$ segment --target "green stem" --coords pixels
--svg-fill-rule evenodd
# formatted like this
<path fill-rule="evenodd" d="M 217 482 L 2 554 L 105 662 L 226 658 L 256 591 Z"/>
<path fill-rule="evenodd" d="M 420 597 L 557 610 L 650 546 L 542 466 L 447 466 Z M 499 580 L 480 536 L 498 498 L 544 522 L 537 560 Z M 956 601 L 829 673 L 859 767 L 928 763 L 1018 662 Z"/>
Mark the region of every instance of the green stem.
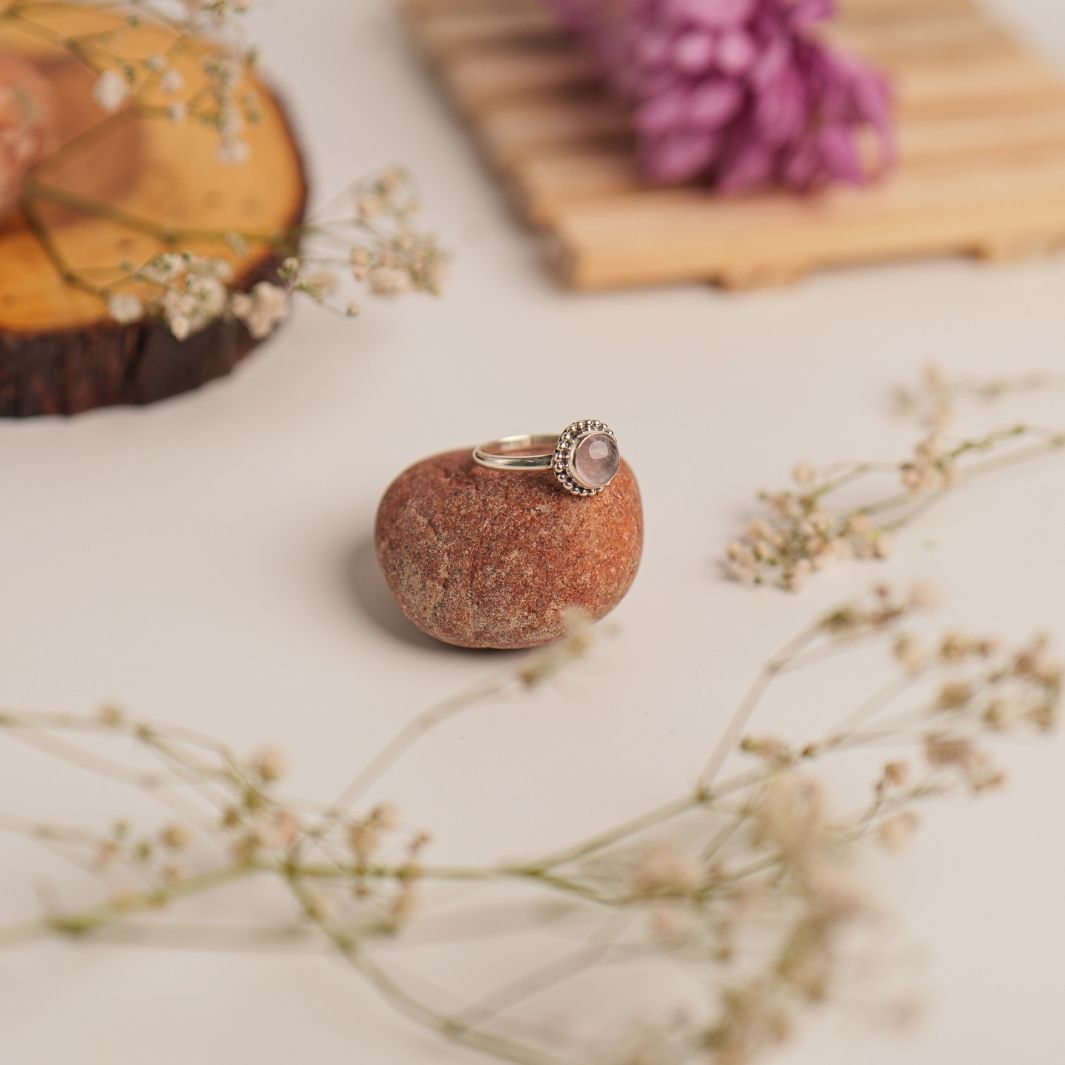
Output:
<path fill-rule="evenodd" d="M 519 1065 L 577 1065 L 577 1063 L 556 1058 L 538 1049 L 494 1034 L 463 1028 L 446 1015 L 411 994 L 366 954 L 359 940 L 321 915 L 313 897 L 307 891 L 297 870 L 291 870 L 288 875 L 289 885 L 307 918 L 324 933 L 344 958 L 399 1012 L 421 1026 L 446 1038 L 492 1057 Z"/>
<path fill-rule="evenodd" d="M 29 5 L 13 5 L 0 13 L 0 21 L 7 23 L 17 30 L 53 44 L 63 49 L 71 56 L 95 74 L 99 74 L 101 68 L 93 62 L 79 42 L 25 17 L 24 12 L 29 9 Z"/>
<path fill-rule="evenodd" d="M 541 870 L 543 875 L 556 868 L 567 865 L 592 855 L 616 843 L 677 818 L 697 808 L 707 800 L 703 793 L 695 793 L 665 804 L 640 816 L 624 821 L 591 839 L 554 853 L 536 862 L 527 868 Z"/>
<path fill-rule="evenodd" d="M 820 635 L 823 626 L 819 623 L 800 633 L 774 655 L 762 669 L 732 716 L 699 779 L 700 787 L 705 790 L 710 789 L 728 758 L 737 748 L 743 732 L 767 692 L 779 674 L 804 650 Z"/>
<path fill-rule="evenodd" d="M 480 882 L 510 880 L 520 880 L 539 884 L 560 892 L 605 905 L 614 905 L 624 901 L 606 895 L 579 881 L 557 875 L 542 866 L 449 867 L 443 866 L 419 867 L 415 873 L 402 866 L 328 864 L 298 863 L 289 863 L 282 871 L 309 880 L 416 880 L 451 882 Z"/>
<path fill-rule="evenodd" d="M 266 244 L 278 249 L 292 248 L 300 232 L 300 228 L 279 233 L 234 229 L 221 230 L 189 227 L 169 228 L 152 219 L 121 208 L 85 197 L 61 188 L 32 179 L 27 182 L 24 192 L 24 200 L 37 200 L 64 207 L 83 215 L 105 219 L 132 231 L 148 235 L 172 247 L 186 241 L 211 241 L 225 243 L 235 236 L 250 242 Z"/>
<path fill-rule="evenodd" d="M 22 200 L 20 207 L 28 227 L 53 265 L 63 282 L 72 287 L 102 299 L 107 297 L 104 290 L 88 281 L 69 264 L 56 243 L 50 231 L 36 209 L 26 198 Z"/>
<path fill-rule="evenodd" d="M 262 867 L 247 863 L 237 863 L 216 869 L 163 888 L 84 909 L 69 914 L 50 916 L 0 929 L 0 948 L 18 946 L 35 941 L 50 935 L 77 937 L 90 934 L 100 928 L 122 921 L 129 916 L 154 910 L 173 902 L 204 893 L 262 871 Z"/>
<path fill-rule="evenodd" d="M 874 504 L 855 508 L 841 517 L 843 521 L 862 515 L 873 517 L 892 512 L 913 503 L 906 512 L 880 527 L 882 532 L 895 533 L 951 494 L 955 488 L 947 486 L 914 504 L 913 497 L 907 493 L 900 493 Z M 1045 431 L 1045 438 L 1042 442 L 973 464 L 963 471 L 965 480 L 969 480 L 1042 457 L 1065 447 L 1065 432 Z M 948 454 L 947 461 L 954 461 L 972 452 L 988 450 L 998 444 L 1029 434 L 1034 430 L 1022 425 L 1006 428 L 960 445 Z"/>

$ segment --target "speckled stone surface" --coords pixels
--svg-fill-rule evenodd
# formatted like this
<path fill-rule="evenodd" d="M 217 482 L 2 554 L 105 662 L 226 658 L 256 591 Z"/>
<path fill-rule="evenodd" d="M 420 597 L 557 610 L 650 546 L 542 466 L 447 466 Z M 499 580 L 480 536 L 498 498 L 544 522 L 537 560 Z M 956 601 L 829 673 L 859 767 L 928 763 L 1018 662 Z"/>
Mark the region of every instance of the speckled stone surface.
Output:
<path fill-rule="evenodd" d="M 642 505 L 637 481 L 626 462 L 609 488 L 598 496 L 581 499 L 566 493 L 549 473 L 517 473 L 486 470 L 472 461 L 470 448 L 426 458 L 400 475 L 387 490 L 378 509 L 375 538 L 377 554 L 388 585 L 407 617 L 423 631 L 442 641 L 462 647 L 508 649 L 534 647 L 563 635 L 565 608 L 577 607 L 599 620 L 622 600 L 636 576 L 644 543 Z"/>

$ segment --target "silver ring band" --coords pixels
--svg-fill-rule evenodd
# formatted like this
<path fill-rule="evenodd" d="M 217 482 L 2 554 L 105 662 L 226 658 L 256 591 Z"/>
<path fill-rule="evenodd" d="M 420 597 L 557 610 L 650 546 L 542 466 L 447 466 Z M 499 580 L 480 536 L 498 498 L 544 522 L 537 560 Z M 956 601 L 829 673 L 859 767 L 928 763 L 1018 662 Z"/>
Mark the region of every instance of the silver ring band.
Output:
<path fill-rule="evenodd" d="M 539 434 L 505 437 L 480 446 L 474 450 L 473 457 L 476 462 L 489 469 L 507 471 L 541 471 L 551 469 L 554 463 L 554 455 L 558 439 L 556 435 Z"/>
<path fill-rule="evenodd" d="M 505 437 L 481 445 L 473 450 L 472 457 L 476 463 L 491 470 L 509 472 L 534 472 L 551 471 L 565 490 L 576 496 L 594 496 L 603 491 L 612 481 L 620 468 L 621 458 L 615 434 L 603 421 L 585 420 L 573 423 L 557 435 L 536 434 Z"/>

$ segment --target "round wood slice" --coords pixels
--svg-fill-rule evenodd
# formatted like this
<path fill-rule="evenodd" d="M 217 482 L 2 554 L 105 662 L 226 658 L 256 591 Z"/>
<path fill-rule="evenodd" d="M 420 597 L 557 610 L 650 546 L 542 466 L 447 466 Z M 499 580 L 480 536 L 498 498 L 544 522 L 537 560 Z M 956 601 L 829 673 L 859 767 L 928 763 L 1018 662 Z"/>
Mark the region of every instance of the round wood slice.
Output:
<path fill-rule="evenodd" d="M 140 265 L 175 245 L 137 227 L 145 219 L 172 232 L 279 234 L 295 228 L 304 216 L 307 186 L 300 152 L 290 124 L 277 97 L 262 83 L 250 83 L 263 119 L 246 130 L 251 158 L 239 166 L 218 161 L 218 134 L 200 124 L 122 111 L 109 116 L 93 99 L 94 71 L 49 41 L 49 34 L 90 34 L 115 25 L 113 14 L 69 4 L 34 6 L 34 27 L 5 23 L 0 31 L 0 50 L 31 58 L 48 79 L 58 100 L 59 146 L 32 172 L 22 206 L 0 224 L 0 417 L 71 414 L 106 405 L 150 403 L 194 388 L 229 372 L 256 344 L 241 324 L 222 320 L 181 342 L 154 318 L 123 326 L 112 320 L 102 299 L 69 283 L 56 259 L 101 285 L 122 276 L 122 263 Z M 233 271 L 232 288 L 244 290 L 274 275 L 279 264 L 276 246 L 253 237 L 237 250 L 212 236 L 182 237 L 177 248 L 230 261 Z M 171 30 L 148 24 L 121 31 L 113 46 L 134 60 L 165 53 L 176 40 Z M 203 83 L 201 57 L 181 49 L 172 62 L 186 77 L 186 99 Z M 114 207 L 107 218 L 84 208 L 83 200 Z M 160 92 L 148 102 L 164 105 L 171 99 Z M 42 223 L 50 236 L 51 254 L 40 234 Z"/>

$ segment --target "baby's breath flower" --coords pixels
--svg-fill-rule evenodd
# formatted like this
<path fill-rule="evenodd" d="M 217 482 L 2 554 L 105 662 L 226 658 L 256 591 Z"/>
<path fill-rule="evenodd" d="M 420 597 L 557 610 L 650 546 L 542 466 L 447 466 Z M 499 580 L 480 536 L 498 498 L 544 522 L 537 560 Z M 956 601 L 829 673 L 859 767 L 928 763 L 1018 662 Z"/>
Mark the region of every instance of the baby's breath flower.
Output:
<path fill-rule="evenodd" d="M 957 710 L 965 708 L 971 701 L 973 697 L 973 691 L 971 685 L 965 681 L 952 681 L 941 688 L 938 696 L 937 705 L 939 709 L 948 710 Z"/>
<path fill-rule="evenodd" d="M 185 79 L 183 74 L 177 69 L 169 69 L 161 79 L 160 84 L 163 91 L 169 94 L 174 94 L 180 92 L 185 86 Z"/>
<path fill-rule="evenodd" d="M 741 743 L 741 749 L 744 753 L 751 754 L 761 759 L 774 768 L 785 768 L 793 765 L 796 760 L 796 755 L 790 744 L 776 737 L 747 737 Z"/>
<path fill-rule="evenodd" d="M 108 301 L 108 309 L 111 316 L 115 321 L 121 324 L 127 324 L 140 320 L 144 314 L 144 307 L 142 301 L 137 295 L 127 292 L 113 294 Z"/>
<path fill-rule="evenodd" d="M 783 491 L 758 493 L 765 511 L 749 521 L 745 535 L 729 544 L 722 564 L 727 577 L 747 585 L 771 584 L 790 591 L 800 590 L 812 576 L 841 559 L 882 560 L 891 555 L 893 534 L 916 519 L 940 496 L 959 487 L 971 475 L 990 472 L 1012 461 L 1022 461 L 1065 448 L 1065 431 L 1051 431 L 1015 424 L 978 437 L 949 442 L 938 428 L 917 440 L 911 454 L 898 463 L 872 462 L 836 463 L 819 469 L 805 460 L 792 467 L 792 485 Z M 862 500 L 858 487 L 893 474 L 902 482 L 903 491 Z M 978 457 L 992 451 L 1004 452 L 998 461 L 978 462 Z M 1026 440 L 1028 447 L 1010 447 Z"/>
<path fill-rule="evenodd" d="M 173 823 L 164 828 L 160 836 L 161 841 L 165 847 L 171 850 L 181 850 L 187 847 L 191 840 L 191 833 L 183 824 Z"/>
<path fill-rule="evenodd" d="M 164 253 L 155 257 L 139 271 L 139 276 L 147 281 L 161 286 L 165 286 L 179 278 L 186 268 L 186 261 L 184 257 L 175 253 Z"/>
<path fill-rule="evenodd" d="M 126 721 L 126 716 L 124 712 L 120 707 L 110 703 L 102 706 L 98 712 L 98 720 L 105 726 L 113 729 L 121 727 Z"/>
<path fill-rule="evenodd" d="M 401 821 L 399 811 L 393 803 L 383 803 L 374 807 L 370 814 L 370 820 L 379 826 L 382 831 L 394 831 L 399 828 Z"/>
<path fill-rule="evenodd" d="M 87 729 L 55 715 L 0 713 L 0 728 L 61 735 L 65 742 L 154 744 L 178 773 L 166 783 L 218 801 L 222 814 L 192 831 L 183 821 L 135 831 L 124 821 L 98 836 L 56 826 L 31 828 L 27 834 L 49 846 L 79 847 L 111 899 L 42 921 L 42 934 L 77 935 L 226 883 L 236 893 L 245 877 L 273 878 L 299 901 L 305 934 L 318 934 L 371 975 L 380 970 L 439 1030 L 437 1005 L 396 979 L 374 945 L 418 920 L 420 896 L 456 880 L 566 899 L 564 912 L 592 916 L 597 930 L 580 951 L 582 960 L 637 952 L 662 965 L 693 966 L 712 1012 L 690 1011 L 659 1030 L 650 1055 L 616 1057 L 575 1048 L 572 1060 L 614 1060 L 652 1065 L 686 1065 L 709 1054 L 713 1065 L 747 1065 L 788 1037 L 805 1010 L 852 990 L 848 932 L 874 912 L 849 860 L 865 840 L 895 851 L 907 845 L 918 825 L 918 804 L 942 795 L 986 792 L 1005 783 L 983 744 L 1005 729 L 1039 729 L 1055 717 L 1062 693 L 1062 672 L 1045 637 L 1012 649 L 986 637 L 951 632 L 924 661 L 921 678 L 911 676 L 896 636 L 920 605 L 921 596 L 881 584 L 871 595 L 822 614 L 762 668 L 759 684 L 787 683 L 786 677 L 872 640 L 895 657 L 899 696 L 883 703 L 879 685 L 833 731 L 807 742 L 769 737 L 744 740 L 741 748 L 756 757 L 723 779 L 708 771 L 667 803 L 550 854 L 456 866 L 422 865 L 428 833 L 402 833 L 400 813 L 388 802 L 352 814 L 354 799 L 430 728 L 484 699 L 484 692 L 430 711 L 371 758 L 341 798 L 325 805 L 287 799 L 274 784 L 285 770 L 279 751 L 269 747 L 239 762 L 219 743 L 165 726 L 97 716 Z M 866 808 L 840 815 L 829 810 L 829 777 L 817 765 L 855 748 L 872 754 L 886 737 L 908 752 L 874 769 Z M 528 658 L 511 679 L 487 689 L 500 695 L 538 682 L 583 648 L 588 636 L 577 631 L 547 659 Z M 461 1042 L 466 1022 L 494 1037 L 477 1006 L 451 1014 L 458 1020 L 444 1032 Z M 180 279 L 219 280 L 216 266 L 182 259 Z M 192 877 L 191 845 L 200 839 L 214 846 L 195 862 L 204 875 Z M 925 706 L 897 705 L 919 687 Z M 528 1060 L 539 1060 L 539 1039 L 530 1031 Z M 275 929 L 291 935 L 292 915 L 284 914 Z M 752 707 L 750 696 L 738 705 L 741 723 Z M 722 749 L 731 754 L 737 729 L 730 729 Z M 909 759 L 922 754 L 925 765 L 916 774 Z M 27 926 L 15 925 L 16 943 Z"/>
<path fill-rule="evenodd" d="M 288 315 L 290 298 L 286 290 L 268 282 L 263 281 L 256 284 L 250 294 L 236 294 L 231 299 L 230 308 L 235 317 L 244 323 L 253 337 L 259 340 L 269 336 Z"/>
<path fill-rule="evenodd" d="M 911 672 L 918 672 L 929 662 L 929 656 L 926 650 L 912 634 L 901 634 L 896 640 L 894 646 L 894 655 L 898 662 L 906 669 Z"/>
<path fill-rule="evenodd" d="M 908 844 L 919 824 L 919 817 L 912 811 L 906 811 L 889 818 L 882 822 L 877 833 L 880 843 L 889 850 L 897 851 L 902 849 Z"/>
<path fill-rule="evenodd" d="M 250 764 L 251 771 L 264 783 L 273 783 L 281 779 L 285 775 L 286 765 L 284 754 L 277 747 L 263 747 L 253 757 Z"/>
<path fill-rule="evenodd" d="M 775 774 L 766 787 L 757 815 L 757 827 L 761 836 L 782 851 L 796 858 L 809 853 L 820 845 L 825 827 L 826 803 L 823 785 L 816 777 L 795 770 Z"/>
<path fill-rule="evenodd" d="M 892 761 L 885 765 L 883 773 L 883 779 L 889 785 L 897 788 L 905 786 L 909 779 L 911 774 L 911 769 L 908 763 L 901 761 Z"/>
<path fill-rule="evenodd" d="M 803 883 L 813 915 L 819 923 L 834 924 L 850 920 L 867 912 L 869 907 L 866 893 L 850 871 L 846 869 L 837 861 L 831 861 L 820 858 L 804 869 Z"/>
<path fill-rule="evenodd" d="M 246 140 L 235 136 L 229 136 L 221 140 L 216 151 L 216 156 L 219 162 L 228 165 L 242 165 L 248 161 L 251 153 L 250 146 Z"/>
<path fill-rule="evenodd" d="M 1026 709 L 1024 704 L 1016 699 L 1004 697 L 994 699 L 988 704 L 983 716 L 984 723 L 993 731 L 1002 732 L 1011 731 L 1022 723 L 1026 716 Z"/>
<path fill-rule="evenodd" d="M 661 843 L 648 848 L 640 858 L 633 872 L 634 886 L 639 893 L 646 896 L 663 895 L 689 895 L 697 891 L 703 882 L 704 874 L 699 865 L 673 845 Z"/>
<path fill-rule="evenodd" d="M 117 111 L 126 101 L 130 94 L 130 86 L 126 78 L 116 70 L 112 68 L 107 68 L 100 74 L 93 88 L 93 95 L 98 104 L 106 111 L 111 112 Z"/>
<path fill-rule="evenodd" d="M 366 863 L 383 845 L 385 834 L 394 830 L 398 823 L 398 814 L 391 805 L 381 805 L 373 809 L 366 817 L 352 821 L 348 830 L 348 843 L 359 863 Z"/>
<path fill-rule="evenodd" d="M 412 287 L 412 279 L 409 273 L 396 267 L 378 266 L 369 270 L 368 281 L 372 293 L 377 296 L 392 297 L 404 294 L 410 291 Z"/>
<path fill-rule="evenodd" d="M 944 769 L 957 769 L 975 790 L 982 790 L 985 783 L 997 775 L 991 768 L 988 754 L 967 737 L 959 734 L 933 733 L 926 738 L 925 747 L 925 754 L 930 767 Z"/>

